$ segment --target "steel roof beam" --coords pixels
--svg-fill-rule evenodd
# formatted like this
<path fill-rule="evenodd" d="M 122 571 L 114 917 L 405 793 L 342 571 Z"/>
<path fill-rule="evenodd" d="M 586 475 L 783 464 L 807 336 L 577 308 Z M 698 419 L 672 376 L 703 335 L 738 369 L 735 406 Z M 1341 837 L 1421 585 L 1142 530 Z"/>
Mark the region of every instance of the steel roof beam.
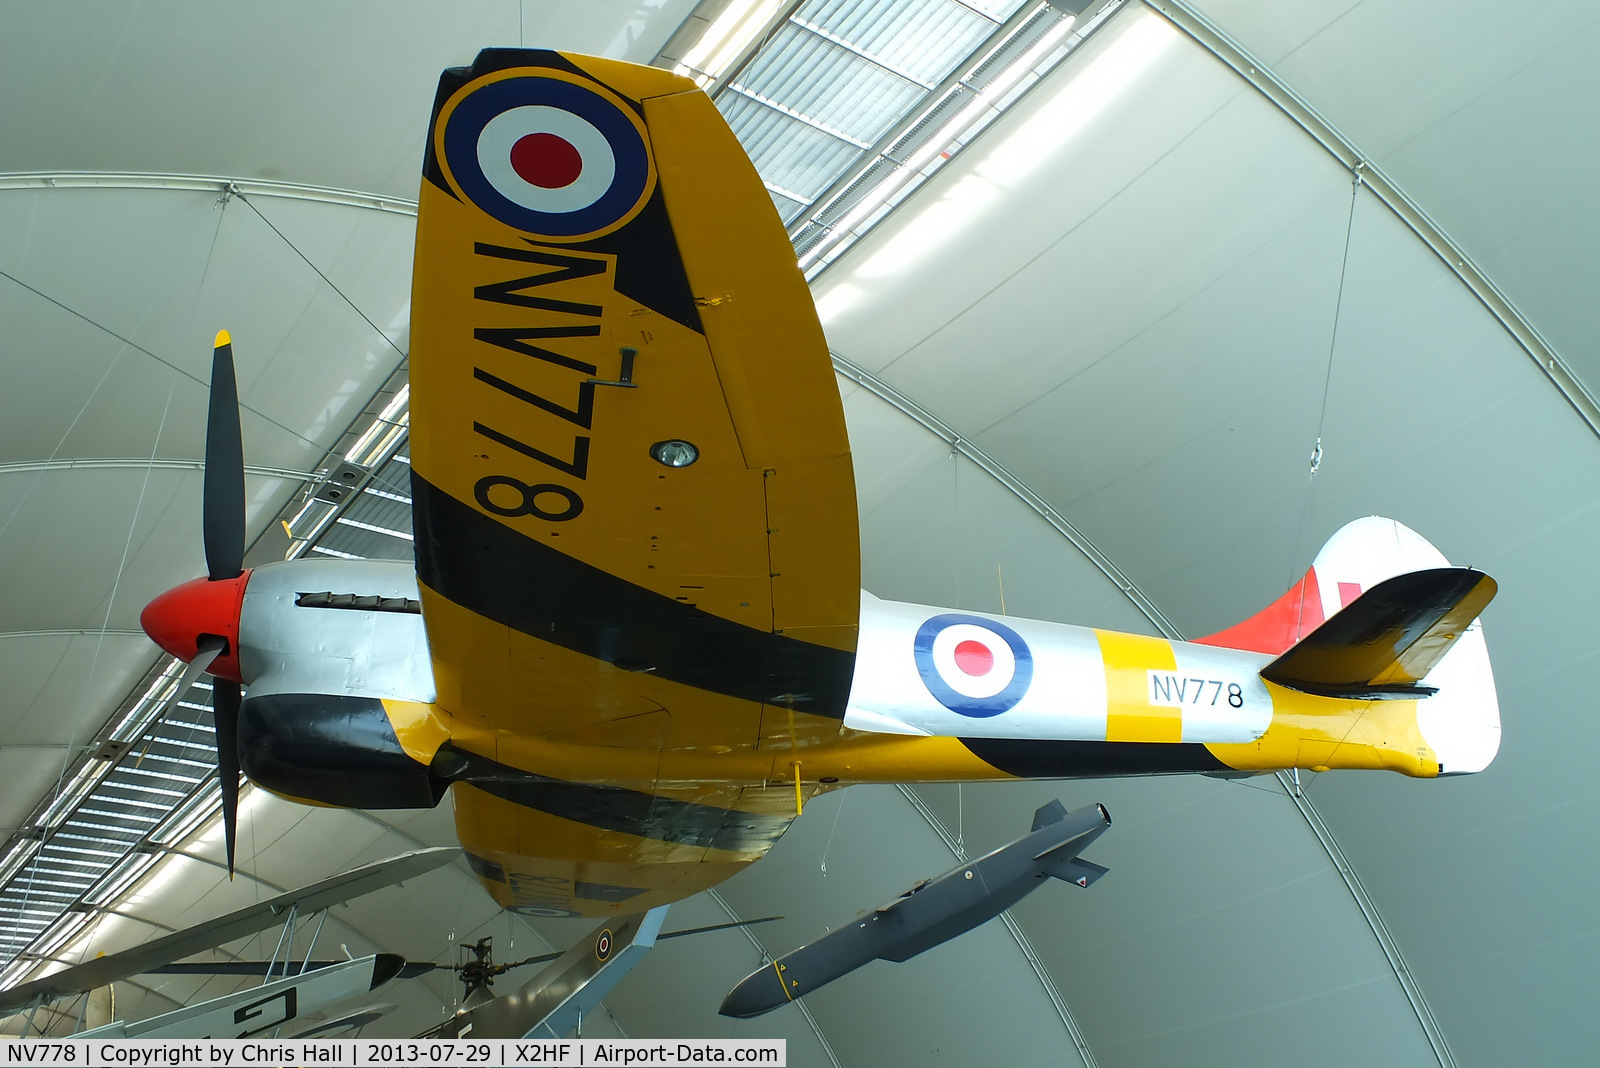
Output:
<path fill-rule="evenodd" d="M 0 464 L 0 475 L 87 469 L 94 470 L 115 469 L 204 471 L 203 459 L 114 457 L 110 458 L 80 458 L 14 462 Z M 320 477 L 315 473 L 275 467 L 246 464 L 245 469 L 246 474 L 303 481 L 315 481 Z"/>

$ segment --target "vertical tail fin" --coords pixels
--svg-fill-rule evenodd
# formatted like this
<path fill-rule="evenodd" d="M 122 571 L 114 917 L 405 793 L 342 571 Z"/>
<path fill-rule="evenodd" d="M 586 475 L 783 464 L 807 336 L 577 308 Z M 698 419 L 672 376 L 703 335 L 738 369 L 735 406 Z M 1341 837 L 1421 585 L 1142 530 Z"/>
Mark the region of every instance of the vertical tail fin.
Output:
<path fill-rule="evenodd" d="M 1058 798 L 1037 809 L 1032 824 L 1031 830 L 1036 831 L 1051 824 L 1058 822 L 1067 815 L 1067 810 Z"/>

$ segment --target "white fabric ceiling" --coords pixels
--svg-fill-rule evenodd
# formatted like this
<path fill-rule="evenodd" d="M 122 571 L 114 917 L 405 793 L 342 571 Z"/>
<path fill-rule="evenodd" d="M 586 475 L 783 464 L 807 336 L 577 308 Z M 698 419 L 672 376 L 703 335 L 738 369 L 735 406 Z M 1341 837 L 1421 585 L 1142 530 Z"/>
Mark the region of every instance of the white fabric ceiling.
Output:
<path fill-rule="evenodd" d="M 756 933 L 779 953 L 952 863 L 941 827 L 973 854 L 1012 838 L 1045 798 L 1106 802 L 1117 822 L 1093 852 L 1114 874 L 1089 892 L 1050 886 L 996 923 L 905 966 L 873 965 L 791 1009 L 739 1025 L 713 1015 L 722 993 L 760 959 L 742 933 L 664 943 L 610 999 L 610 1026 L 635 1035 L 782 1035 L 794 1064 L 942 1063 L 1259 1064 L 1583 1063 L 1593 1043 L 1583 998 L 1600 980 L 1591 945 L 1596 801 L 1582 763 L 1597 734 L 1584 695 L 1591 641 L 1579 607 L 1596 587 L 1596 437 L 1513 340 L 1429 250 L 1274 106 L 1146 8 L 1133 4 L 817 282 L 833 349 L 934 413 L 1073 523 L 1187 636 L 1225 627 L 1281 593 L 1332 529 L 1361 514 L 1392 514 L 1502 582 L 1485 620 L 1507 728 L 1498 762 L 1480 776 L 1434 783 L 1347 772 L 1308 782 L 1308 794 L 1404 962 L 1419 1012 L 1334 861 L 1278 783 L 1175 779 L 962 788 L 856 788 L 816 802 L 774 853 L 721 890 L 735 913 L 788 917 Z M 145 598 L 198 570 L 195 472 L 10 467 L 53 458 L 197 457 L 205 347 L 219 322 L 235 330 L 251 463 L 302 470 L 318 462 L 400 358 L 249 209 L 198 192 L 0 188 L 0 267 L 59 305 L 0 277 L 0 576 L 6 580 L 1 644 L 0 821 L 21 819 L 60 773 L 61 745 L 83 742 L 153 659 L 134 621 Z M 206 172 L 411 196 L 436 72 L 490 43 L 536 42 L 648 60 L 688 11 L 687 2 L 272 5 L 74 3 L 0 11 L 0 80 L 17 106 L 0 115 L 0 171 Z M 1318 109 L 1459 243 L 1587 383 L 1600 384 L 1595 258 L 1599 12 L 1570 1 L 1523 12 L 1485 3 L 1203 0 L 1198 8 Z M 865 585 L 878 595 L 992 610 L 1026 615 L 1135 630 L 1151 627 L 1113 583 L 1009 490 L 871 392 L 844 382 L 862 508 Z M 260 210 L 403 349 L 410 220 L 373 209 L 256 197 Z M 389 821 L 261 802 L 241 839 L 248 868 L 281 887 L 410 845 L 450 841 L 447 812 Z M 435 959 L 479 932 L 534 942 L 452 869 L 336 914 L 343 940 Z M 221 885 L 214 866 L 179 860 L 183 872 L 128 910 L 173 926 L 220 911 L 260 884 Z M 437 1017 L 448 982 L 395 984 L 381 998 L 403 1006 L 377 1027 L 404 1035 Z M 252 478 L 258 527 L 275 514 L 294 485 Z M 675 907 L 669 928 L 726 919 L 722 903 L 703 898 Z M 96 935 L 91 952 L 148 936 L 132 923 Z M 1307 457 L 1320 429 L 1326 460 L 1308 483 Z M 576 928 L 552 922 L 540 932 L 564 946 Z"/>

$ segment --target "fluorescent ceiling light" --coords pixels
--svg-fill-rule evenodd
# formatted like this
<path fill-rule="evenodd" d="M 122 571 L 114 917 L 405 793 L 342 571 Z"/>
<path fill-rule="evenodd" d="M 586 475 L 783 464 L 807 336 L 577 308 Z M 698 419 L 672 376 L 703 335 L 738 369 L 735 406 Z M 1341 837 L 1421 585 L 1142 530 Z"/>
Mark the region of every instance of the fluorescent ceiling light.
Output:
<path fill-rule="evenodd" d="M 363 455 L 376 437 L 385 431 L 395 427 L 408 425 L 409 380 L 397 392 L 390 402 L 345 455 L 345 461 L 352 463 L 370 462 L 376 457 L 364 457 Z"/>
<path fill-rule="evenodd" d="M 189 873 L 179 864 L 180 854 L 168 854 L 146 873 L 133 892 L 121 900 L 120 904 L 127 907 L 133 907 L 149 901 L 161 899 L 174 882 L 182 879 Z"/>
<path fill-rule="evenodd" d="M 676 74 L 692 76 L 701 87 L 720 77 L 771 20 L 783 0 L 732 0 L 728 7 L 707 29 L 698 42 L 686 52 L 681 61 L 674 69 Z"/>
<path fill-rule="evenodd" d="M 1008 66 L 986 87 L 979 99 L 991 100 L 1000 98 L 1019 82 L 1026 74 L 1034 69 L 1054 48 L 1058 47 L 1078 21 L 1076 15 L 1070 15 L 1057 23 L 1020 57 Z"/>

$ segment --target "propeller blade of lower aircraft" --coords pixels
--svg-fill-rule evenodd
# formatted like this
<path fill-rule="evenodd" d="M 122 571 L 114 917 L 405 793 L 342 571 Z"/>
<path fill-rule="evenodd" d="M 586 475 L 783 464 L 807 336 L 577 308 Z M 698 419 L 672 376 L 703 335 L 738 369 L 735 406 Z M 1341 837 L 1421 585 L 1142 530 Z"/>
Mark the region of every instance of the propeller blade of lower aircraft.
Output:
<path fill-rule="evenodd" d="M 230 336 L 226 330 L 216 336 L 207 421 L 202 513 L 203 540 L 209 578 L 214 581 L 235 578 L 242 573 L 245 544 L 245 499 L 244 464 L 235 371 Z"/>
<path fill-rule="evenodd" d="M 237 736 L 242 693 L 240 683 L 213 677 L 213 705 L 219 784 L 221 792 L 228 872 L 231 880 L 234 872 L 235 848 L 240 769 Z"/>

